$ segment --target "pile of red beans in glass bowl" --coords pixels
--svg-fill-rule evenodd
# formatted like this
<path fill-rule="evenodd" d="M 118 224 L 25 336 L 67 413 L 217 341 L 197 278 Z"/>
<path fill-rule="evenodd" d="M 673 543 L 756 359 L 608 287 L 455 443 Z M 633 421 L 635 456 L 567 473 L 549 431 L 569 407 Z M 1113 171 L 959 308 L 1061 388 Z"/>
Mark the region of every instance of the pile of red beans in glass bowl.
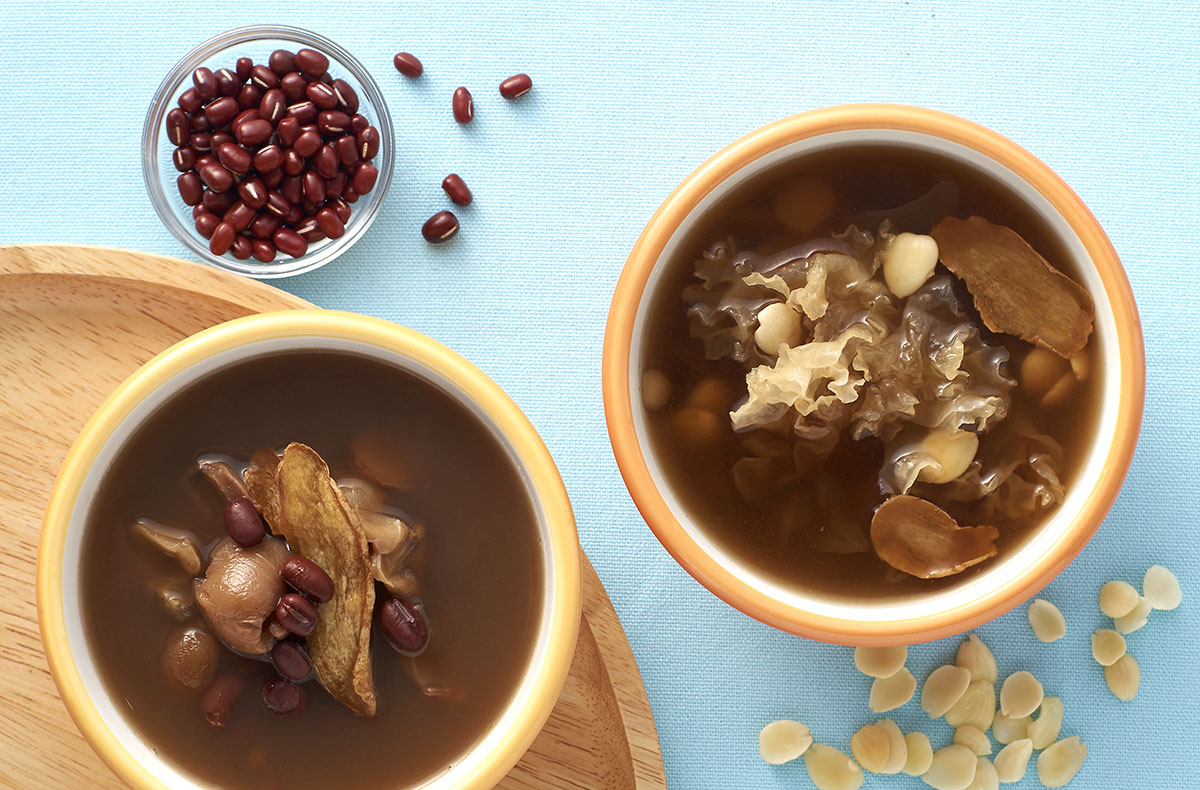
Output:
<path fill-rule="evenodd" d="M 381 135 L 359 108 L 359 98 L 349 82 L 329 74 L 329 57 L 313 49 L 304 48 L 295 52 L 279 49 L 271 53 L 266 64 L 255 64 L 250 57 L 238 58 L 232 69 L 196 68 L 192 75 L 192 87 L 183 92 L 165 118 L 165 131 L 175 149 L 172 155 L 180 197 L 191 207 L 196 231 L 207 240 L 213 255 L 270 263 L 278 253 L 297 258 L 306 254 L 310 243 L 343 236 L 352 211 L 351 205 L 374 188 L 380 171 L 372 162 L 379 151 Z"/>

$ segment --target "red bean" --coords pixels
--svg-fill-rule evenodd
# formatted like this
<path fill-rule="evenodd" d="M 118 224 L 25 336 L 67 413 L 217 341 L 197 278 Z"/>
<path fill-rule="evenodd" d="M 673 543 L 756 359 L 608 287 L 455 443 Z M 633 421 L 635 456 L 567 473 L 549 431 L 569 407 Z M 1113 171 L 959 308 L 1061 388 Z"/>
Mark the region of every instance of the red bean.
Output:
<path fill-rule="evenodd" d="M 293 71 L 281 77 L 280 87 L 289 102 L 296 102 L 304 100 L 306 88 L 308 84 L 304 77 L 297 72 Z"/>
<path fill-rule="evenodd" d="M 294 53 L 283 49 L 279 49 L 272 52 L 268 59 L 269 68 L 277 75 L 281 77 L 295 70 L 295 58 Z"/>
<path fill-rule="evenodd" d="M 204 239 L 211 239 L 216 227 L 220 224 L 221 219 L 217 214 L 206 211 L 201 213 L 196 217 L 194 223 L 197 231 Z"/>
<path fill-rule="evenodd" d="M 318 109 L 314 103 L 310 101 L 305 100 L 289 105 L 287 113 L 294 117 L 302 124 L 309 124 L 314 122 L 318 113 Z"/>
<path fill-rule="evenodd" d="M 212 140 L 212 134 L 201 132 L 191 134 L 188 141 L 189 146 L 198 153 L 204 153 L 211 150 Z M 200 166 L 199 160 L 197 165 Z"/>
<path fill-rule="evenodd" d="M 273 243 L 278 250 L 294 258 L 301 257 L 307 252 L 308 242 L 298 234 L 291 230 L 285 228 L 281 228 L 275 232 L 272 238 Z"/>
<path fill-rule="evenodd" d="M 334 594 L 334 583 L 325 571 L 315 562 L 299 555 L 293 555 L 285 561 L 280 570 L 280 576 L 289 585 L 318 603 L 324 603 L 330 600 Z"/>
<path fill-rule="evenodd" d="M 215 228 L 210 239 L 209 249 L 212 253 L 219 256 L 228 252 L 236 235 L 237 231 L 231 223 L 222 220 Z"/>
<path fill-rule="evenodd" d="M 291 207 L 290 202 L 278 191 L 273 190 L 268 192 L 266 206 L 267 211 L 279 217 L 284 217 L 288 212 Z"/>
<path fill-rule="evenodd" d="M 204 111 L 198 111 L 190 113 L 190 121 L 193 132 L 211 132 L 212 126 L 203 112 Z"/>
<path fill-rule="evenodd" d="M 330 110 L 319 113 L 317 123 L 318 130 L 325 136 L 339 136 L 344 134 L 349 131 L 350 118 L 347 114 L 337 110 Z"/>
<path fill-rule="evenodd" d="M 359 159 L 357 139 L 352 135 L 347 134 L 337 139 L 334 145 L 338 160 L 343 166 L 349 166 L 356 163 Z M 327 176 L 328 179 L 333 176 Z"/>
<path fill-rule="evenodd" d="M 279 191 L 292 207 L 303 201 L 303 182 L 301 176 L 297 175 L 289 175 L 284 178 L 280 185 Z"/>
<path fill-rule="evenodd" d="M 283 172 L 281 168 L 263 175 L 263 182 L 265 187 L 269 190 L 276 189 L 281 182 L 285 174 Z"/>
<path fill-rule="evenodd" d="M 237 235 L 234 240 L 230 252 L 235 259 L 242 260 L 248 260 L 252 254 L 252 243 L 250 239 L 243 235 Z"/>
<path fill-rule="evenodd" d="M 203 107 L 205 100 L 198 92 L 195 88 L 189 88 L 182 93 L 177 102 L 180 108 L 189 113 L 195 113 Z"/>
<path fill-rule="evenodd" d="M 305 699 L 303 690 L 289 679 L 279 676 L 273 676 L 266 681 L 263 688 L 263 700 L 268 709 L 277 714 L 283 715 L 299 713 L 304 709 Z"/>
<path fill-rule="evenodd" d="M 235 72 L 238 78 L 243 81 L 249 79 L 252 69 L 254 65 L 252 59 L 248 57 L 239 57 L 235 63 Z"/>
<path fill-rule="evenodd" d="M 252 253 L 255 259 L 264 263 L 269 263 L 273 261 L 276 255 L 276 251 L 274 245 L 268 240 L 259 239 L 252 242 Z"/>
<path fill-rule="evenodd" d="M 191 172 L 184 172 L 177 179 L 177 185 L 181 198 L 186 205 L 193 206 L 200 204 L 204 190 L 203 185 L 195 173 Z"/>
<path fill-rule="evenodd" d="M 284 156 L 283 151 L 279 146 L 271 144 L 263 147 L 255 154 L 253 163 L 254 169 L 260 173 L 265 174 L 277 170 L 282 167 Z"/>
<path fill-rule="evenodd" d="M 180 108 L 173 108 L 167 113 L 166 120 L 167 136 L 171 143 L 177 146 L 185 145 L 191 134 L 189 115 Z"/>
<path fill-rule="evenodd" d="M 231 142 L 235 142 L 235 138 L 229 134 L 221 133 L 215 133 L 211 135 L 211 147 L 214 152 L 223 144 Z"/>
<path fill-rule="evenodd" d="M 426 221 L 422 227 L 422 234 L 428 242 L 436 244 L 448 241 L 458 232 L 459 226 L 456 216 L 451 211 L 439 211 Z"/>
<path fill-rule="evenodd" d="M 374 166 L 366 162 L 362 162 L 355 166 L 350 178 L 350 185 L 356 193 L 360 195 L 368 193 L 373 189 L 377 179 L 378 171 Z"/>
<path fill-rule="evenodd" d="M 232 142 L 226 142 L 217 147 L 217 156 L 222 165 L 234 174 L 243 175 L 249 171 L 253 162 L 253 156 L 242 147 Z"/>
<path fill-rule="evenodd" d="M 351 210 L 349 204 L 344 200 L 340 198 L 331 201 L 331 207 L 340 220 L 344 223 L 348 222 L 351 215 Z"/>
<path fill-rule="evenodd" d="M 396 69 L 405 76 L 411 78 L 419 77 L 423 72 L 423 66 L 419 59 L 407 52 L 399 52 L 394 57 L 393 62 Z"/>
<path fill-rule="evenodd" d="M 323 142 L 318 131 L 306 131 L 299 135 L 292 147 L 301 157 L 306 158 L 312 156 L 320 147 Z"/>
<path fill-rule="evenodd" d="M 316 79 L 325 74 L 329 65 L 329 60 L 325 55 L 312 49 L 305 48 L 298 51 L 294 57 L 295 66 L 303 75 Z"/>
<path fill-rule="evenodd" d="M 235 127 L 235 135 L 241 144 L 247 146 L 256 146 L 268 140 L 274 132 L 274 128 L 269 121 L 261 119 L 248 120 Z"/>
<path fill-rule="evenodd" d="M 338 172 L 331 178 L 326 180 L 326 191 L 327 201 L 339 197 L 344 190 L 348 180 L 346 172 Z"/>
<path fill-rule="evenodd" d="M 308 637 L 315 629 L 319 619 L 318 611 L 315 605 L 304 596 L 294 593 L 285 593 L 281 598 L 275 610 L 275 617 L 281 625 L 290 632 L 300 637 Z M 282 230 L 278 233 L 288 233 L 299 236 L 292 231 Z"/>
<path fill-rule="evenodd" d="M 454 119 L 460 124 L 467 124 L 472 121 L 474 113 L 472 96 L 466 87 L 459 86 L 453 93 L 452 107 Z"/>
<path fill-rule="evenodd" d="M 272 660 L 280 675 L 290 680 L 301 681 L 308 677 L 312 670 L 312 661 L 305 648 L 296 640 L 287 639 L 277 642 L 271 652 Z"/>
<path fill-rule="evenodd" d="M 260 115 L 256 106 L 242 109 L 230 124 L 236 136 L 236 128 L 247 121 L 260 119 Z"/>
<path fill-rule="evenodd" d="M 201 708 L 208 723 L 212 726 L 218 728 L 224 727 L 228 720 L 228 716 L 244 689 L 244 681 L 240 676 L 231 674 L 221 676 L 215 679 L 205 692 L 201 699 Z"/>
<path fill-rule="evenodd" d="M 283 172 L 289 176 L 296 176 L 305 170 L 305 157 L 294 148 L 284 151 L 283 158 Z"/>
<path fill-rule="evenodd" d="M 330 208 L 323 208 L 316 214 L 316 221 L 322 232 L 330 239 L 337 239 L 344 235 L 345 229 L 343 221 L 339 218 L 336 212 Z"/>
<path fill-rule="evenodd" d="M 381 138 L 378 130 L 373 127 L 369 127 L 357 133 L 357 143 L 359 148 L 358 155 L 361 160 L 367 161 L 372 159 L 377 155 L 380 145 Z"/>
<path fill-rule="evenodd" d="M 287 116 L 280 119 L 276 129 L 281 145 L 285 147 L 291 147 L 299 136 L 301 132 L 301 123 L 293 116 Z"/>
<path fill-rule="evenodd" d="M 345 79 L 335 79 L 332 86 L 339 105 L 349 116 L 356 113 L 360 105 L 359 99 L 355 90 Z"/>
<path fill-rule="evenodd" d="M 238 105 L 244 110 L 249 109 L 256 108 L 260 102 L 264 92 L 260 88 L 253 84 L 247 83 L 240 90 L 237 96 Z"/>
<path fill-rule="evenodd" d="M 262 64 L 252 67 L 250 78 L 251 83 L 262 91 L 265 92 L 278 87 L 280 82 L 280 75 L 276 74 L 270 67 Z"/>
<path fill-rule="evenodd" d="M 214 127 L 220 127 L 230 122 L 238 115 L 239 107 L 237 100 L 231 96 L 224 96 L 209 104 L 204 110 L 205 116 Z"/>
<path fill-rule="evenodd" d="M 397 650 L 408 655 L 420 654 L 428 642 L 428 631 L 426 623 L 420 611 L 408 600 L 399 596 L 390 596 L 381 608 L 379 618 L 384 635 Z"/>
<path fill-rule="evenodd" d="M 319 173 L 314 171 L 308 171 L 303 174 L 302 181 L 304 196 L 308 201 L 314 204 L 319 204 L 324 202 L 326 196 L 325 189 L 325 182 Z"/>
<path fill-rule="evenodd" d="M 223 68 L 214 73 L 218 83 L 218 89 L 221 96 L 226 97 L 232 97 L 236 96 L 245 80 L 245 77 L 240 77 L 236 74 L 228 69 Z"/>
<path fill-rule="evenodd" d="M 442 188 L 454 204 L 465 206 L 471 204 L 473 197 L 471 192 L 461 177 L 453 173 L 445 177 L 442 183 Z"/>
<path fill-rule="evenodd" d="M 339 157 L 334 145 L 330 142 L 321 147 L 313 157 L 312 163 L 316 172 L 321 178 L 326 179 L 332 178 L 337 172 L 339 168 Z"/>
<path fill-rule="evenodd" d="M 527 74 L 519 73 L 502 81 L 499 86 L 499 92 L 505 98 L 510 100 L 515 99 L 529 92 L 532 87 L 532 80 Z"/>
<path fill-rule="evenodd" d="M 370 125 L 368 119 L 364 116 L 360 114 L 355 114 L 351 116 L 350 131 L 356 135 L 360 133 Z"/>
<path fill-rule="evenodd" d="M 198 95 L 205 99 L 211 99 L 216 97 L 218 90 L 218 85 L 214 74 L 211 69 L 204 67 L 200 67 L 193 71 L 192 78 L 193 84 Z"/>
<path fill-rule="evenodd" d="M 282 90 L 274 88 L 264 94 L 258 108 L 261 118 L 273 124 L 277 124 L 283 118 L 286 108 L 286 98 Z"/>
<path fill-rule="evenodd" d="M 218 192 L 211 190 L 205 190 L 202 201 L 206 209 L 215 214 L 222 215 L 234 204 L 235 198 L 231 192 Z"/>
<path fill-rule="evenodd" d="M 217 192 L 223 192 L 229 189 L 233 186 L 233 175 L 223 166 L 218 162 L 211 162 L 199 169 L 198 174 L 207 186 Z"/>
<path fill-rule="evenodd" d="M 186 173 L 194 167 L 197 157 L 196 153 L 189 147 L 185 146 L 181 146 L 174 151 L 172 157 L 175 168 L 182 173 Z"/>
<path fill-rule="evenodd" d="M 267 193 L 266 187 L 261 179 L 257 177 L 252 177 L 239 183 L 237 187 L 237 192 L 242 202 L 252 209 L 257 211 L 265 206 Z"/>
<path fill-rule="evenodd" d="M 235 230 L 240 233 L 248 228 L 257 215 L 256 211 L 248 206 L 243 201 L 238 200 L 223 214 L 223 221 L 229 223 L 234 226 Z"/>
<path fill-rule="evenodd" d="M 280 228 L 282 224 L 282 219 L 274 214 L 267 212 L 263 212 L 256 217 L 251 223 L 249 229 L 254 238 L 268 240 L 273 236 L 274 232 Z"/>
<path fill-rule="evenodd" d="M 239 497 L 227 503 L 224 512 L 224 525 L 231 538 L 240 546 L 247 548 L 258 545 L 265 536 L 265 528 L 262 521 L 250 499 L 246 497 Z"/>
<path fill-rule="evenodd" d="M 317 107 L 323 110 L 331 110 L 336 107 L 338 103 L 336 95 L 333 89 L 329 86 L 319 82 L 313 82 L 308 84 L 306 91 L 306 97 Z"/>

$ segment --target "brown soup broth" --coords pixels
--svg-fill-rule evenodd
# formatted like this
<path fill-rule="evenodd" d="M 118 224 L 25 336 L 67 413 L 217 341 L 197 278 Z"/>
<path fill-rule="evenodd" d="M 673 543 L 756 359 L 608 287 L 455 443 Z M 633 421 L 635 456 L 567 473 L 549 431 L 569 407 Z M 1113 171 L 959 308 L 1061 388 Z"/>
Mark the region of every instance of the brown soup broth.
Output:
<path fill-rule="evenodd" d="M 431 384 L 383 362 L 347 353 L 304 351 L 236 363 L 181 391 L 150 417 L 124 445 L 106 475 L 88 517 L 83 550 L 81 592 L 85 630 L 103 682 L 135 730 L 162 757 L 209 783 L 228 788 L 333 788 L 400 787 L 446 769 L 488 730 L 515 692 L 531 658 L 538 624 L 543 577 L 541 540 L 528 489 L 502 444 L 475 415 Z M 182 695 L 167 684 L 159 665 L 165 638 L 178 624 L 161 609 L 146 580 L 179 573 L 171 560 L 132 540 L 130 525 L 141 516 L 194 531 L 209 547 L 224 534 L 221 498 L 194 469 L 197 455 L 222 454 L 245 460 L 258 448 L 281 448 L 292 440 L 309 444 L 327 460 L 334 477 L 353 473 L 347 442 L 367 432 L 395 438 L 405 458 L 416 459 L 416 484 L 404 492 L 385 491 L 388 506 L 399 508 L 425 526 L 426 535 L 415 562 L 431 632 L 428 650 L 418 661 L 428 681 L 451 689 L 451 698 L 425 697 L 406 673 L 405 661 L 374 629 L 372 658 L 380 712 L 373 718 L 357 718 L 313 681 L 306 683 L 307 709 L 290 716 L 273 715 L 263 704 L 261 690 L 271 665 L 222 650 L 220 674 L 231 669 L 246 676 L 246 688 L 223 730 L 207 725 L 196 696 Z M 387 591 L 377 586 L 377 605 Z"/>
<path fill-rule="evenodd" d="M 698 526 L 727 551 L 781 584 L 834 596 L 856 597 L 927 593 L 964 582 L 988 566 L 987 562 L 951 577 L 924 581 L 893 570 L 872 552 L 843 554 L 816 551 L 803 532 L 780 525 L 780 501 L 813 513 L 807 529 L 819 528 L 824 519 L 849 518 L 867 525 L 882 499 L 876 480 L 884 459 L 882 442 L 871 438 L 855 442 L 844 434 L 833 456 L 810 476 L 779 487 L 779 497 L 762 503 L 745 499 L 733 486 L 732 465 L 745 454 L 727 419 L 723 418 L 718 442 L 701 450 L 678 440 L 670 420 L 697 382 L 714 377 L 724 382 L 730 410 L 745 396 L 745 368 L 735 360 L 706 360 L 702 342 L 691 337 L 682 291 L 694 281 L 694 260 L 720 240 L 732 238 L 741 250 L 778 250 L 844 230 L 855 214 L 900 206 L 926 194 L 938 182 L 950 180 L 959 187 L 959 199 L 948 215 L 964 218 L 975 215 L 1014 229 L 1059 270 L 1081 281 L 1064 247 L 1034 211 L 1014 196 L 950 159 L 918 150 L 857 146 L 816 153 L 755 177 L 715 205 L 678 248 L 652 296 L 642 352 L 643 370 L 661 369 L 671 383 L 671 398 L 666 407 L 646 414 L 649 437 L 671 489 Z M 1090 375 L 1061 405 L 1043 409 L 1018 386 L 1011 390 L 1010 420 L 1020 416 L 1063 445 L 1066 459 L 1057 472 L 1068 487 L 1077 473 L 1099 411 L 1098 375 Z M 793 234 L 772 218 L 772 196 L 792 182 L 822 178 L 837 196 L 833 217 L 806 235 Z M 1000 531 L 999 556 L 1019 546 L 1049 514 L 1045 511 L 1021 519 L 988 518 Z M 1019 339 L 987 331 L 962 287 L 962 301 L 987 342 L 1009 348 L 1008 376 L 1013 377 L 1030 345 Z M 939 504 L 962 524 L 983 523 L 978 503 Z M 928 233 L 944 214 L 923 225 L 896 227 L 896 232 Z M 1085 351 L 1095 368 L 1099 339 L 1093 334 Z M 832 507 L 823 508 L 817 492 L 823 488 Z M 949 274 L 940 263 L 936 274 Z"/>

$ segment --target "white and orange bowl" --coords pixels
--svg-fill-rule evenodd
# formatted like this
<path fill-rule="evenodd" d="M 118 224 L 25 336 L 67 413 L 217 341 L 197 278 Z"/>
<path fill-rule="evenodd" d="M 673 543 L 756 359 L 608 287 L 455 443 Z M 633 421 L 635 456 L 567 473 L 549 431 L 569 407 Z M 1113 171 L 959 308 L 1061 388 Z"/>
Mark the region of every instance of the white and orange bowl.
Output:
<path fill-rule="evenodd" d="M 1140 322 L 1131 289 L 1115 250 L 1095 217 L 1060 177 L 1026 150 L 993 131 L 966 120 L 934 110 L 899 105 L 861 104 L 821 109 L 786 118 L 748 134 L 712 156 L 681 183 L 660 206 L 633 247 L 615 291 L 607 325 L 603 357 L 603 396 L 608 429 L 617 462 L 637 508 L 662 544 L 693 577 L 724 601 L 762 622 L 805 637 L 842 644 L 879 645 L 924 642 L 964 631 L 1012 609 L 1044 587 L 1077 556 L 1107 515 L 1127 474 L 1140 428 L 1145 388 L 1145 360 Z M 759 175 L 817 151 L 865 144 L 934 153 L 953 160 L 1027 204 L 1062 242 L 1096 305 L 1094 341 L 1100 349 L 1101 405 L 1082 465 L 1062 504 L 1028 541 L 962 583 L 928 595 L 860 600 L 838 598 L 771 580 L 712 540 L 671 490 L 649 438 L 639 387 L 649 310 L 666 269 L 681 244 L 722 198 Z"/>
<path fill-rule="evenodd" d="M 340 351 L 373 357 L 421 378 L 457 400 L 486 425 L 507 451 L 525 482 L 537 517 L 543 551 L 544 579 L 540 621 L 530 659 L 515 694 L 486 734 L 450 768 L 414 786 L 427 790 L 484 790 L 496 784 L 521 758 L 550 715 L 568 675 L 581 616 L 580 551 L 574 518 L 564 485 L 551 456 L 530 422 L 503 390 L 470 362 L 428 337 L 383 320 L 355 314 L 321 310 L 300 310 L 256 315 L 227 322 L 190 336 L 153 358 L 126 380 L 90 419 L 66 457 L 52 491 L 38 551 L 37 598 L 41 636 L 52 675 L 71 716 L 95 751 L 124 782 L 138 790 L 209 788 L 159 756 L 152 742 L 143 739 L 121 714 L 119 702 L 103 686 L 84 632 L 79 581 L 83 540 L 89 509 L 108 464 L 137 427 L 177 392 L 220 368 L 260 356 L 296 350 Z"/>

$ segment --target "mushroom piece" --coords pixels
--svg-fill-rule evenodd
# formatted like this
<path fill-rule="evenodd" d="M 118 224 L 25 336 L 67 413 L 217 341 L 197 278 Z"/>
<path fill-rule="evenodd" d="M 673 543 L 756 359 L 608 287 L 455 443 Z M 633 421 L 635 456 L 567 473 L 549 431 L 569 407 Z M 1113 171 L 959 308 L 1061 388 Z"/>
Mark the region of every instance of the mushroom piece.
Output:
<path fill-rule="evenodd" d="M 204 475 L 227 502 L 244 497 L 249 498 L 250 494 L 243 480 L 230 465 L 222 461 L 210 459 L 202 459 L 197 462 L 197 469 Z"/>
<path fill-rule="evenodd" d="M 410 524 L 399 518 L 382 513 L 358 510 L 366 537 L 371 549 L 372 576 L 387 587 L 391 593 L 399 595 L 413 595 L 417 589 L 417 579 L 411 568 L 407 567 L 406 561 L 425 533 L 419 524 Z"/>
<path fill-rule="evenodd" d="M 165 612 L 175 619 L 182 622 L 191 618 L 194 613 L 195 600 L 191 580 L 173 577 L 152 579 L 150 584 L 156 598 Z"/>
<path fill-rule="evenodd" d="M 187 574 L 194 577 L 200 575 L 203 570 L 203 561 L 194 535 L 185 530 L 168 527 L 144 518 L 134 523 L 133 528 L 135 534 L 167 556 L 173 557 Z"/>
<path fill-rule="evenodd" d="M 938 578 L 956 574 L 995 555 L 998 530 L 991 525 L 961 527 L 950 515 L 932 503 L 914 496 L 903 495 L 892 497 L 879 507 L 871 521 L 870 536 L 877 555 L 894 568 L 922 579 Z"/>
<path fill-rule="evenodd" d="M 276 639 L 266 625 L 284 591 L 284 583 L 278 571 L 291 554 L 283 540 L 269 536 L 253 548 L 241 548 L 229 537 L 224 538 L 215 546 L 205 579 L 194 582 L 195 597 L 202 613 L 216 635 L 232 648 L 247 654 L 260 655 L 269 651 Z"/>

